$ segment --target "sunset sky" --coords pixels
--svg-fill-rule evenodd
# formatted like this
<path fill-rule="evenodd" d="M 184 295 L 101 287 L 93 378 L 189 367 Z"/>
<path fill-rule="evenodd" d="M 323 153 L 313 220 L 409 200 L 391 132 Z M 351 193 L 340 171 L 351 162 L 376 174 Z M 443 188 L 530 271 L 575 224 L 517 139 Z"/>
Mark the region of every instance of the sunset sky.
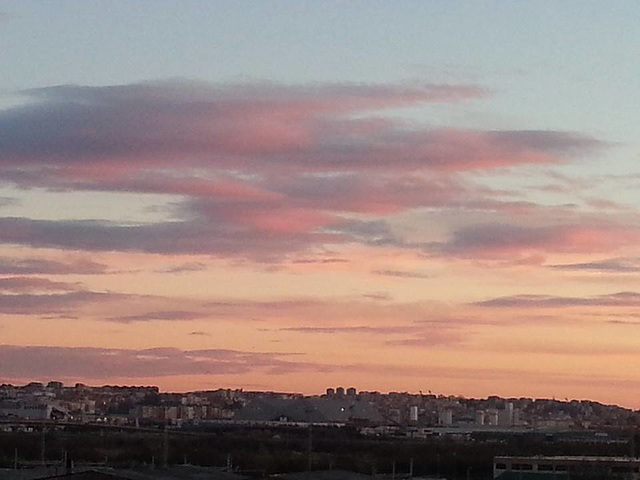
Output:
<path fill-rule="evenodd" d="M 586 398 L 640 409 L 640 28 L 640 2 L 579 1 L 262 1 L 58 1 L 0 0 L 0 382 L 49 381 L 159 385 L 164 390 L 191 390 L 224 387 L 321 393 L 327 386 L 450 394 Z"/>

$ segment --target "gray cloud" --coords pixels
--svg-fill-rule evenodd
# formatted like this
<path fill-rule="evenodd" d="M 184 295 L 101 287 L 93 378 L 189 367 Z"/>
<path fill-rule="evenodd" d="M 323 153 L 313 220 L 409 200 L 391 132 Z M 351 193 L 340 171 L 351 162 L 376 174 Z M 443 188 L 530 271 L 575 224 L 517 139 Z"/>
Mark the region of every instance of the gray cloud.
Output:
<path fill-rule="evenodd" d="M 424 274 L 420 272 L 388 269 L 383 269 L 381 270 L 375 270 L 371 272 L 378 275 L 393 277 L 397 278 L 416 279 L 423 279 L 432 278 L 432 275 Z"/>
<path fill-rule="evenodd" d="M 56 275 L 79 274 L 102 274 L 107 272 L 107 266 L 103 264 L 98 263 L 85 259 L 65 261 L 57 261 L 39 258 L 22 258 L 0 257 L 0 275 L 28 275 L 37 274 Z"/>
<path fill-rule="evenodd" d="M 534 151 L 542 146 L 547 152 L 569 153 L 580 154 L 586 149 L 596 147 L 602 143 L 596 140 L 573 133 L 539 130 L 522 130 L 520 131 L 501 131 L 491 132 L 495 139 L 518 148 L 526 148 Z"/>
<path fill-rule="evenodd" d="M 290 327 L 277 329 L 281 331 L 289 331 L 312 334 L 325 334 L 332 335 L 339 334 L 360 336 L 364 337 L 377 336 L 384 336 L 384 344 L 391 346 L 416 347 L 425 347 L 448 346 L 460 343 L 472 334 L 468 331 L 463 334 L 461 330 L 462 324 L 453 322 L 449 323 L 445 321 L 437 322 L 428 322 L 415 322 L 409 325 L 376 325 L 309 327 Z"/>
<path fill-rule="evenodd" d="M 126 298 L 126 295 L 111 293 L 107 293 L 84 291 L 76 291 L 67 293 L 27 294 L 0 294 L 0 313 L 18 315 L 54 315 L 64 313 L 85 305 L 101 302 L 116 300 Z"/>
<path fill-rule="evenodd" d="M 474 225 L 462 228 L 454 232 L 452 239 L 448 242 L 440 245 L 443 251 L 453 253 L 461 253 L 483 251 L 495 251 L 510 250 L 514 248 L 541 248 L 553 242 L 557 238 L 559 229 L 555 227 L 526 227 L 504 224 L 484 224 L 482 225 Z"/>
<path fill-rule="evenodd" d="M 433 329 L 428 331 L 414 332 L 414 335 L 408 338 L 392 339 L 385 340 L 386 345 L 409 347 L 432 347 L 456 345 L 461 344 L 464 338 L 470 338 L 470 333 L 463 334 L 453 329 Z"/>
<path fill-rule="evenodd" d="M 302 258 L 296 259 L 291 261 L 292 264 L 330 264 L 351 263 L 348 259 L 344 258 L 334 257 L 328 258 Z"/>
<path fill-rule="evenodd" d="M 377 301 L 388 301 L 392 300 L 392 296 L 387 292 L 370 292 L 372 293 L 368 293 L 362 294 L 362 297 L 366 299 Z"/>
<path fill-rule="evenodd" d="M 52 159 L 65 163 L 95 160 L 117 161 L 125 159 L 154 157 L 164 162 L 170 156 L 200 163 L 203 156 L 214 158 L 218 165 L 227 163 L 224 158 L 230 154 L 283 154 L 306 145 L 302 137 L 315 130 L 319 117 L 329 115 L 346 115 L 356 111 L 376 110 L 429 102 L 451 101 L 483 95 L 482 89 L 472 86 L 427 85 L 408 87 L 379 85 L 331 84 L 308 86 L 282 86 L 268 83 L 215 85 L 195 82 L 168 81 L 104 87 L 88 87 L 69 85 L 28 90 L 21 93 L 33 101 L 29 105 L 6 110 L 0 114 L 0 136 L 7 139 L 0 151 L 0 159 L 33 163 L 48 162 Z"/>
<path fill-rule="evenodd" d="M 432 243 L 427 246 L 429 250 L 448 255 L 482 257 L 510 257 L 523 252 L 583 252 L 610 251 L 625 245 L 635 245 L 640 238 L 640 229 L 634 225 L 622 225 L 604 221 L 592 223 L 574 223 L 532 227 L 498 223 L 473 225 L 456 230 L 449 241 L 441 243 Z"/>
<path fill-rule="evenodd" d="M 39 291 L 76 291 L 80 289 L 80 285 L 76 283 L 72 283 L 53 281 L 45 278 L 29 277 L 8 277 L 4 278 L 0 278 L 0 291 L 12 291 L 16 292 Z"/>
<path fill-rule="evenodd" d="M 63 221 L 33 220 L 25 218 L 7 217 L 0 219 L 0 242 L 4 243 L 70 250 L 99 251 L 132 251 L 167 254 L 174 253 L 195 254 L 242 255 L 260 257 L 266 260 L 308 246 L 314 239 L 319 242 L 323 239 L 340 239 L 337 235 L 308 234 L 290 235 L 285 243 L 278 237 L 262 235 L 258 232 L 230 230 L 228 226 L 212 224 L 199 221 L 180 221 L 141 225 L 120 225 L 109 222 L 91 221 Z"/>
<path fill-rule="evenodd" d="M 170 311 L 159 311 L 136 315 L 131 315 L 106 318 L 108 319 L 105 320 L 123 323 L 128 323 L 154 321 L 185 321 L 202 319 L 208 316 L 206 313 L 194 311 L 189 311 L 174 310 Z"/>
<path fill-rule="evenodd" d="M 177 273 L 184 273 L 201 271 L 206 270 L 207 267 L 206 264 L 199 262 L 188 262 L 175 266 L 159 270 L 156 270 L 156 273 L 168 273 L 172 274 Z"/>
<path fill-rule="evenodd" d="M 243 256 L 267 262 L 279 260 L 295 251 L 303 251 L 317 244 L 357 241 L 373 245 L 402 245 L 401 241 L 394 235 L 384 221 L 338 220 L 334 227 L 286 232 L 265 232 L 251 227 L 207 220 L 198 215 L 189 220 L 164 222 L 149 224 L 124 225 L 105 221 L 79 220 L 35 220 L 18 217 L 0 217 L 0 243 L 78 251 L 129 251 L 168 254 L 205 254 L 223 256 Z"/>
<path fill-rule="evenodd" d="M 248 373 L 256 370 L 269 374 L 281 374 L 309 368 L 304 362 L 297 362 L 288 354 L 247 352 L 223 349 L 212 349 L 184 351 L 174 348 L 152 348 L 140 350 L 85 347 L 18 346 L 10 345 L 0 345 L 0 362 L 4 378 L 43 378 L 84 378 L 107 379 L 113 377 L 135 378 L 140 377 L 158 377 L 191 374 L 211 375 Z"/>
<path fill-rule="evenodd" d="M 149 174 L 137 177 L 131 173 L 154 170 L 156 176 L 173 166 L 184 172 L 189 166 L 219 171 L 241 168 L 253 172 L 344 172 L 385 171 L 395 173 L 428 169 L 448 171 L 491 168 L 530 163 L 556 163 L 567 157 L 586 154 L 604 146 L 603 142 L 574 132 L 546 131 L 481 131 L 442 129 L 409 129 L 390 120 L 354 118 L 353 114 L 432 102 L 455 101 L 482 96 L 485 92 L 476 86 L 427 84 L 412 86 L 352 84 L 280 85 L 264 83 L 215 85 L 182 81 L 171 81 L 117 86 L 91 87 L 68 85 L 29 90 L 21 93 L 32 101 L 26 105 L 0 111 L 0 136 L 8 140 L 0 146 L 0 164 L 6 167 L 0 176 L 23 185 L 51 186 L 55 188 L 144 191 L 157 188 Z M 321 190 L 347 194 L 343 187 L 353 179 L 335 178 L 322 184 L 316 181 L 313 188 L 299 188 L 306 179 L 299 179 L 286 187 L 284 191 L 318 201 Z M 405 195 L 435 196 L 441 202 L 438 190 L 447 185 L 433 182 L 429 190 L 414 190 L 410 182 L 392 182 L 385 189 L 388 193 L 370 200 L 389 203 L 394 190 L 404 184 Z M 92 167 L 113 163 L 126 171 L 130 180 L 105 178 Z M 66 168 L 72 168 L 75 176 L 56 175 Z M 401 205 L 407 201 L 397 192 L 395 202 Z M 362 191 L 357 181 L 351 191 L 357 195 Z M 331 202 L 332 195 L 323 195 L 324 200 Z"/>
<path fill-rule="evenodd" d="M 567 297 L 547 295 L 520 295 L 500 297 L 484 301 L 474 303 L 473 305 L 485 307 L 506 308 L 542 308 L 565 307 L 640 307 L 640 293 L 634 292 L 620 292 L 611 294 L 589 297 Z"/>
<path fill-rule="evenodd" d="M 640 258 L 612 258 L 598 261 L 580 263 L 566 264 L 550 265 L 550 268 L 565 270 L 588 271 L 614 273 L 640 273 Z"/>
<path fill-rule="evenodd" d="M 375 326 L 361 325 L 359 326 L 345 326 L 315 327 L 288 327 L 277 329 L 280 331 L 287 331 L 307 333 L 334 334 L 338 333 L 353 334 L 367 334 L 378 335 L 401 334 L 405 334 L 415 332 L 415 327 L 411 326 Z"/>

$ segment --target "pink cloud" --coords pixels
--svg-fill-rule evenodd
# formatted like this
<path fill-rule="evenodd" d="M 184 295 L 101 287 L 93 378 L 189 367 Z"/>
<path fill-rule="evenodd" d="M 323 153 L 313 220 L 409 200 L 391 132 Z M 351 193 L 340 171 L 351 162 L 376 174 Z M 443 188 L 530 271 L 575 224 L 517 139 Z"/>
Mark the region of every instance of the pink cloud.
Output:
<path fill-rule="evenodd" d="M 0 291 L 15 291 L 19 292 L 36 291 L 74 291 L 78 289 L 78 284 L 72 284 L 65 282 L 53 281 L 46 278 L 28 277 L 8 277 L 4 278 L 0 278 Z"/>
<path fill-rule="evenodd" d="M 238 256 L 269 261 L 319 246 L 354 242 L 419 249 L 423 246 L 404 242 L 378 217 L 395 215 L 426 207 L 528 213 L 537 206 L 519 199 L 504 200 L 504 194 L 464 180 L 459 173 L 523 165 L 556 164 L 592 153 L 605 145 L 599 140 L 574 132 L 548 131 L 490 131 L 421 127 L 374 115 L 380 110 L 441 102 L 456 102 L 480 97 L 487 92 L 473 85 L 406 85 L 328 84 L 292 86 L 265 83 L 216 85 L 175 81 L 104 87 L 59 86 L 22 92 L 32 103 L 0 111 L 0 136 L 9 140 L 0 146 L 0 178 L 24 188 L 37 187 L 60 191 L 85 191 L 151 193 L 180 197 L 172 220 L 150 225 L 127 225 L 96 221 L 50 221 L 0 217 L 0 242 L 71 250 L 198 254 Z M 452 253 L 537 248 L 548 242 L 581 250 L 616 245 L 610 233 L 563 228 L 554 232 L 535 231 L 529 244 L 510 227 L 511 244 L 493 239 L 482 244 L 483 235 L 476 226 L 473 239 L 462 229 L 440 250 Z"/>
<path fill-rule="evenodd" d="M 126 295 L 108 293 L 85 291 L 76 291 L 61 293 L 38 293 L 0 294 L 0 313 L 14 315 L 51 315 L 66 314 L 86 305 L 94 305 L 98 303 L 126 298 Z"/>
<path fill-rule="evenodd" d="M 501 297 L 475 303 L 475 305 L 484 307 L 503 308 L 551 308 L 574 307 L 620 307 L 624 308 L 633 307 L 640 307 L 640 293 L 636 292 L 617 292 L 617 293 L 588 297 L 567 297 L 548 295 L 520 295 Z"/>
<path fill-rule="evenodd" d="M 333 84 L 301 87 L 265 84 L 211 85 L 192 82 L 161 82 L 132 85 L 97 87 L 62 86 L 31 90 L 22 93 L 34 100 L 32 105 L 7 111 L 0 119 L 0 132 L 17 124 L 25 125 L 40 123 L 40 133 L 27 139 L 16 129 L 1 155 L 0 159 L 19 159 L 42 162 L 52 158 L 65 163 L 91 159 L 105 159 L 111 162 L 126 159 L 134 159 L 139 164 L 147 164 L 151 161 L 167 163 L 172 156 L 202 159 L 201 155 L 249 155 L 283 153 L 309 147 L 313 142 L 318 119 L 327 115 L 342 116 L 357 112 L 405 106 L 428 102 L 456 101 L 479 96 L 484 93 L 480 88 L 469 86 L 427 85 L 404 87 L 397 86 Z"/>
<path fill-rule="evenodd" d="M 406 279 L 424 279 L 433 278 L 433 275 L 423 273 L 416 271 L 395 270 L 387 269 L 382 270 L 374 270 L 372 273 L 379 275 L 397 278 Z"/>
<path fill-rule="evenodd" d="M 611 259 L 597 260 L 582 263 L 562 264 L 550 265 L 548 267 L 563 270 L 570 270 L 601 273 L 640 273 L 640 258 L 609 258 Z"/>
<path fill-rule="evenodd" d="M 142 314 L 132 315 L 126 315 L 115 317 L 110 317 L 105 320 L 126 323 L 159 321 L 184 321 L 197 320 L 207 318 L 211 314 L 200 311 L 192 311 L 171 310 L 167 311 L 156 311 Z"/>
<path fill-rule="evenodd" d="M 384 344 L 392 346 L 417 347 L 433 347 L 458 345 L 462 343 L 464 338 L 470 336 L 468 332 L 463 332 L 456 323 L 449 324 L 444 322 L 438 325 L 414 323 L 410 325 L 372 326 L 363 325 L 359 326 L 333 327 L 291 327 L 279 329 L 282 331 L 291 331 L 301 333 L 335 335 L 348 335 L 362 337 L 369 341 L 370 337 L 380 336 L 384 338 Z"/>
<path fill-rule="evenodd" d="M 287 354 L 252 352 L 221 349 L 195 350 L 185 351 L 174 348 L 153 348 L 140 350 L 108 348 L 29 346 L 0 345 L 0 362 L 3 366 L 3 374 L 5 378 L 83 378 L 106 379 L 116 377 L 134 378 L 191 374 L 214 375 L 251 373 L 255 371 L 276 374 L 295 371 L 309 368 L 303 361 L 289 360 Z"/>
<path fill-rule="evenodd" d="M 79 274 L 81 275 L 102 274 L 107 272 L 107 265 L 97 263 L 87 259 L 53 260 L 41 258 L 22 258 L 0 257 L 0 275 L 30 275 L 34 274 L 53 275 Z"/>
<path fill-rule="evenodd" d="M 579 252 L 586 253 L 611 251 L 622 246 L 635 244 L 640 238 L 640 231 L 634 227 L 603 223 L 599 225 L 557 225 L 537 227 L 529 227 L 505 224 L 484 224 L 465 227 L 455 231 L 448 242 L 431 246 L 444 253 L 459 256 L 484 258 L 511 256 L 518 254 L 533 254 L 541 252 Z"/>
<path fill-rule="evenodd" d="M 445 101 L 449 102 L 481 96 L 484 92 L 478 86 L 420 85 L 416 86 L 331 84 L 308 86 L 283 86 L 270 84 L 236 85 L 211 85 L 182 82 L 165 82 L 105 87 L 60 86 L 23 92 L 33 100 L 29 105 L 0 112 L 0 132 L 9 139 L 0 150 L 0 160 L 17 178 L 25 167 L 67 168 L 66 176 L 80 175 L 108 177 L 142 169 L 191 165 L 203 168 L 268 171 L 290 169 L 314 171 L 350 171 L 354 169 L 413 170 L 432 169 L 449 171 L 499 167 L 531 163 L 558 163 L 563 157 L 593 151 L 603 143 L 578 133 L 545 131 L 483 131 L 409 128 L 392 122 L 353 117 L 383 109 Z"/>

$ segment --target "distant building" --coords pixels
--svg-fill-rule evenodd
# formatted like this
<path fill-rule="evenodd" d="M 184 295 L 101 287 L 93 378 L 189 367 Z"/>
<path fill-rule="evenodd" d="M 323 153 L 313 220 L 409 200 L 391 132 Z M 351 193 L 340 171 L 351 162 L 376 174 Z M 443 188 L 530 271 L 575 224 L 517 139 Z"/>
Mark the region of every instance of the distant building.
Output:
<path fill-rule="evenodd" d="M 494 478 L 503 480 L 525 478 L 530 478 L 585 479 L 640 480 L 640 458 L 621 457 L 569 456 L 556 456 L 548 457 L 542 456 L 524 457 L 499 456 L 494 458 L 493 473 Z"/>
<path fill-rule="evenodd" d="M 453 423 L 453 413 L 451 409 L 447 409 L 439 412 L 438 420 L 438 424 L 442 426 L 451 426 Z"/>
<path fill-rule="evenodd" d="M 498 412 L 498 426 L 508 427 L 513 426 L 514 422 L 514 406 L 512 402 L 506 402 L 504 409 Z"/>
<path fill-rule="evenodd" d="M 44 405 L 10 405 L 0 406 L 0 417 L 15 418 L 29 420 L 51 420 L 54 416 L 54 408 L 50 405 L 42 404 Z"/>
<path fill-rule="evenodd" d="M 161 470 L 143 469 L 115 469 L 103 467 L 69 467 L 65 474 L 56 473 L 50 469 L 43 470 L 39 469 L 42 473 L 36 476 L 27 475 L 14 476 L 21 479 L 34 478 L 45 480 L 49 479 L 90 480 L 129 480 L 133 479 L 140 480 L 156 480 L 160 478 L 164 480 L 200 480 L 204 478 L 211 480 L 244 480 L 248 477 L 231 472 L 215 467 L 200 467 L 188 465 L 166 467 Z"/>
<path fill-rule="evenodd" d="M 344 396 L 345 395 L 345 391 L 344 387 L 337 387 L 336 390 L 336 394 L 340 396 Z"/>
<path fill-rule="evenodd" d="M 24 385 L 24 390 L 29 392 L 40 391 L 44 390 L 44 385 L 40 382 L 30 382 L 30 383 L 25 386 Z"/>
<path fill-rule="evenodd" d="M 411 406 L 409 410 L 409 421 L 413 423 L 417 423 L 418 422 L 419 412 L 418 406 Z"/>
<path fill-rule="evenodd" d="M 498 426 L 499 424 L 499 414 L 498 410 L 492 409 L 490 409 L 486 411 L 485 420 L 485 425 L 494 426 Z"/>
<path fill-rule="evenodd" d="M 335 395 L 335 389 L 333 388 L 327 388 L 326 390 L 326 394 L 327 396 L 331 396 Z"/>
<path fill-rule="evenodd" d="M 356 388 L 352 387 L 349 387 L 346 391 L 346 395 L 349 396 L 355 397 L 357 395 L 357 391 Z"/>
<path fill-rule="evenodd" d="M 293 399 L 257 398 L 251 401 L 241 409 L 237 411 L 234 419 L 241 422 L 275 422 L 314 423 L 318 424 L 329 423 L 342 423 L 353 422 L 361 424 L 378 424 L 384 420 L 374 405 L 370 402 L 353 399 L 344 396 L 340 397 L 317 397 Z"/>

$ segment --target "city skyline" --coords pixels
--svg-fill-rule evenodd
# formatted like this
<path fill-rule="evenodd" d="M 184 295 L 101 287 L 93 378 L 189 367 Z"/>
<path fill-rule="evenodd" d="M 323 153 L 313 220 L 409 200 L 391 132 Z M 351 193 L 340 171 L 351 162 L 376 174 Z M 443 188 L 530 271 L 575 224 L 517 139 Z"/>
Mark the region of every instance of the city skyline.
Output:
<path fill-rule="evenodd" d="M 504 404 L 515 401 L 540 402 L 554 402 L 560 405 L 576 403 L 597 404 L 634 413 L 640 413 L 640 409 L 612 403 L 605 403 L 590 399 L 570 398 L 513 396 L 509 397 L 504 397 L 497 395 L 470 397 L 460 394 L 428 390 L 410 391 L 393 390 L 385 391 L 360 389 L 349 383 L 345 383 L 337 385 L 328 385 L 316 392 L 306 393 L 293 390 L 271 390 L 254 389 L 242 387 L 230 387 L 223 385 L 217 385 L 208 389 L 176 390 L 164 390 L 157 385 L 147 384 L 86 384 L 81 382 L 69 383 L 54 379 L 41 378 L 32 380 L 22 384 L 1 383 L 0 387 L 8 391 L 17 391 L 28 392 L 23 400 L 27 399 L 27 404 L 39 405 L 46 405 L 49 399 L 43 392 L 67 391 L 76 390 L 80 393 L 106 391 L 111 392 L 134 390 L 151 391 L 167 396 L 198 394 L 203 393 L 242 393 L 251 395 L 280 396 L 284 399 L 323 397 L 329 398 L 350 397 L 362 397 L 366 399 L 399 396 L 403 398 L 420 398 L 424 400 L 461 400 L 473 402 L 496 401 Z M 33 398 L 28 396 L 34 394 Z"/>
<path fill-rule="evenodd" d="M 0 0 L 0 61 L 11 74 L 0 77 L 0 384 L 55 378 L 68 383 L 157 385 L 165 391 L 206 390 L 220 386 L 316 393 L 347 380 L 361 390 L 439 392 L 450 395 L 589 399 L 639 409 L 640 245 L 638 66 L 635 59 L 637 3 L 482 2 L 478 3 L 400 1 L 142 2 L 65 1 L 50 3 Z"/>

